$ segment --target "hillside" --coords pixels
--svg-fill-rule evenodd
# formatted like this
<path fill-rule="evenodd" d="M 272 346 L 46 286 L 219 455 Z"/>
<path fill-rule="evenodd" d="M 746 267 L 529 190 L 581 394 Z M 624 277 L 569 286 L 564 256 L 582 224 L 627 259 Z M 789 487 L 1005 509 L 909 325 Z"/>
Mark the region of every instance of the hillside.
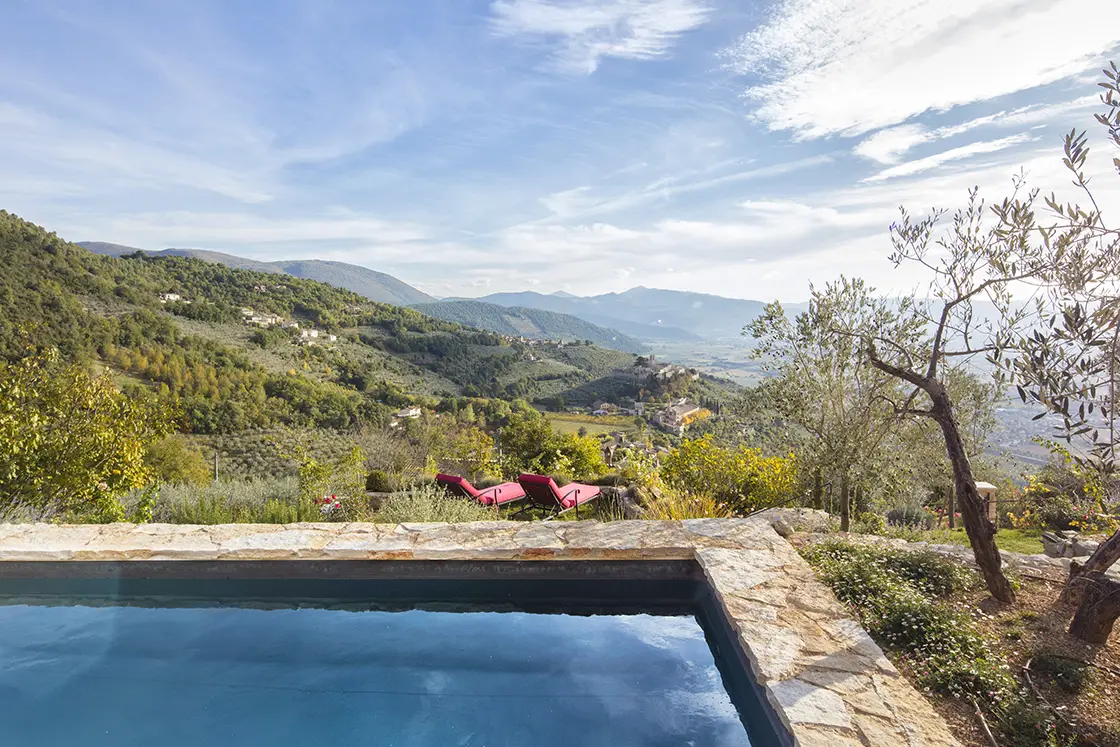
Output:
<path fill-rule="evenodd" d="M 646 346 L 616 330 L 602 327 L 571 315 L 546 310 L 517 307 L 506 307 L 495 304 L 465 300 L 413 305 L 417 310 L 434 317 L 510 336 L 522 336 L 532 339 L 545 339 L 571 341 L 589 340 L 598 345 L 632 353 L 646 352 Z"/>
<path fill-rule="evenodd" d="M 7 270 L 0 279 L 0 363 L 18 358 L 35 348 L 54 347 L 66 358 L 110 370 L 135 396 L 153 398 L 179 414 L 179 428 L 193 433 L 228 433 L 279 426 L 349 428 L 370 422 L 386 422 L 395 408 L 417 401 L 433 407 L 446 400 L 464 396 L 503 399 L 556 396 L 601 376 L 608 367 L 634 360 L 629 354 L 583 345 L 578 356 L 561 347 L 509 345 L 493 334 L 426 316 L 416 310 L 368 301 L 355 293 L 312 280 L 232 268 L 193 257 L 142 254 L 124 258 L 94 254 L 16 216 L 0 210 L 0 260 Z M 300 325 L 300 329 L 246 325 L 243 308 L 262 318 L 272 315 Z M 337 339 L 300 345 L 299 333 L 312 327 Z"/>
<path fill-rule="evenodd" d="M 240 269 L 269 273 L 282 273 L 301 278 L 319 281 L 355 292 L 373 301 L 403 306 L 436 301 L 432 297 L 387 274 L 357 265 L 339 262 L 316 260 L 290 260 L 265 262 L 207 250 L 171 248 L 147 253 L 156 256 L 170 256 L 191 257 Z M 141 251 L 135 248 L 111 243 L 86 241 L 76 243 L 95 253 L 117 257 Z"/>

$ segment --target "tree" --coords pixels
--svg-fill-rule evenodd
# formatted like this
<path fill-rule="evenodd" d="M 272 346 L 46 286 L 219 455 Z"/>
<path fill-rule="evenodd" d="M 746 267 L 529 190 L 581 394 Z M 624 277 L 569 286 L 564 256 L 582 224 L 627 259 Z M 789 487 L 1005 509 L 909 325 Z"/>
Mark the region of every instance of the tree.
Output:
<path fill-rule="evenodd" d="M 902 221 L 891 226 L 894 265 L 915 264 L 930 276 L 925 299 L 908 296 L 890 304 L 876 302 L 881 313 L 871 323 L 841 331 L 859 337 L 869 365 L 911 387 L 908 395 L 890 404 L 900 416 L 930 418 L 939 428 L 953 473 L 953 488 L 973 553 L 991 594 L 1002 602 L 1014 602 L 1014 592 L 1002 569 L 1002 560 L 994 540 L 995 528 L 985 514 L 954 402 L 946 382 L 947 370 L 986 355 L 998 355 L 1027 317 L 1026 311 L 1011 302 L 1012 283 L 1044 282 L 1053 275 L 1058 257 L 1047 247 L 1030 242 L 1029 230 L 1020 222 L 988 225 L 986 207 L 974 188 L 965 207 L 955 213 L 948 233 L 938 234 L 942 210 L 916 220 L 902 207 Z M 994 318 L 981 315 L 979 302 L 989 302 L 995 310 Z M 1034 199 L 1034 193 L 1024 203 L 1027 210 Z M 1004 236 L 1000 229 L 1013 229 Z"/>
<path fill-rule="evenodd" d="M 1013 301 L 1013 288 L 1055 288 L 1067 266 L 1081 267 L 1085 260 L 1085 247 L 1066 233 L 1057 235 L 1038 228 L 1033 219 L 1037 190 L 1020 197 L 1021 180 L 1017 180 L 1015 194 L 989 211 L 974 188 L 965 207 L 954 214 L 948 231 L 939 230 L 944 211 L 936 210 L 923 218 L 914 218 L 902 207 L 902 220 L 891 227 L 894 266 L 915 265 L 930 277 L 922 299 L 910 295 L 892 301 L 867 299 L 868 310 L 851 324 L 837 329 L 836 334 L 858 338 L 868 365 L 910 387 L 908 395 L 889 403 L 898 416 L 930 419 L 940 432 L 952 470 L 954 491 L 973 553 L 991 594 L 1002 602 L 1014 602 L 1013 589 L 1002 571 L 1002 561 L 994 540 L 995 528 L 984 513 L 955 401 L 947 382 L 953 368 L 964 368 L 985 357 L 997 362 L 1026 327 L 1037 319 L 1042 307 Z"/>
<path fill-rule="evenodd" d="M 505 472 L 511 477 L 522 471 L 557 474 L 564 477 L 591 479 L 605 472 L 607 467 L 597 440 L 593 437 L 574 434 L 559 435 L 554 432 L 548 420 L 535 410 L 517 409 L 499 431 Z"/>
<path fill-rule="evenodd" d="M 28 355 L 14 363 L 0 365 L 0 508 L 25 509 L 41 516 L 57 515 L 66 518 L 89 518 L 112 521 L 124 519 L 123 509 L 118 498 L 127 491 L 149 484 L 153 472 L 143 463 L 147 445 L 171 430 L 167 413 L 121 394 L 108 375 L 93 377 L 83 365 L 62 363 L 56 350 Z"/>
<path fill-rule="evenodd" d="M 759 391 L 771 409 L 784 419 L 797 425 L 808 437 L 800 443 L 803 469 L 813 477 L 812 498 L 815 508 L 823 508 L 822 493 L 825 480 L 839 484 L 842 531 L 848 531 L 850 516 L 850 486 L 877 460 L 885 440 L 896 424 L 897 416 L 889 403 L 900 395 L 901 385 L 894 377 L 866 366 L 859 338 L 846 331 L 879 324 L 889 311 L 872 296 L 863 281 L 843 279 L 820 290 L 812 287 L 809 309 L 791 321 L 779 303 L 773 302 L 743 330 L 760 341 L 755 353 L 776 376 L 761 383 Z"/>
<path fill-rule="evenodd" d="M 1037 364 L 1024 363 L 1024 376 L 1035 383 L 1037 399 L 1073 422 L 1091 413 L 1076 403 L 1079 396 L 1096 396 L 1093 388 L 1083 389 L 1085 370 L 1066 371 L 1067 364 L 1093 368 L 1092 359 L 1115 380 L 1115 355 L 1098 356 L 1093 342 L 1116 340 L 1117 307 L 1101 296 L 1116 279 L 1117 234 L 1105 227 L 1083 171 L 1088 155 L 1085 134 L 1074 131 L 1066 137 L 1064 162 L 1094 207 L 1061 204 L 1053 194 L 1043 200 L 1056 219 L 1044 225 L 1035 214 L 1039 191 L 1024 192 L 1019 178 L 1013 195 L 987 211 L 974 188 L 966 207 L 954 214 L 951 228 L 944 234 L 937 233 L 943 210 L 917 220 L 903 209 L 902 220 L 891 227 L 894 265 L 915 264 L 930 276 L 926 300 L 901 298 L 893 321 L 861 331 L 869 364 L 911 385 L 911 394 L 895 408 L 901 414 L 931 419 L 941 430 L 954 475 L 954 485 L 973 552 L 991 593 L 1003 602 L 1013 601 L 1013 592 L 1002 572 L 992 524 L 983 514 L 953 399 L 945 383 L 945 369 L 983 357 L 1004 371 L 1008 370 L 1007 357 L 1029 360 L 1033 351 Z M 1076 305 L 1065 307 L 1060 325 L 1050 324 L 1051 336 L 1037 329 L 1048 318 L 1046 301 L 1074 293 L 1093 300 L 1092 321 L 1110 332 L 1100 339 L 1079 324 Z M 1097 118 L 1120 145 L 1120 112 L 1115 65 L 1107 74 L 1102 100 L 1110 110 Z M 1031 290 L 1036 302 L 1014 301 L 1012 293 Z M 1047 338 L 1065 350 L 1057 359 L 1048 355 Z M 981 302 L 986 302 L 994 313 L 986 316 Z M 1082 345 L 1087 355 L 1070 352 Z M 1054 395 L 1063 388 L 1072 398 Z"/>
<path fill-rule="evenodd" d="M 1049 316 L 1046 323 L 1019 338 L 1015 354 L 1001 361 L 1016 381 L 1021 400 L 1039 405 L 1043 411 L 1057 417 L 1060 438 L 1079 447 L 1068 454 L 1082 468 L 1095 474 L 1108 503 L 1120 503 L 1120 482 L 1117 478 L 1117 453 L 1120 428 L 1116 403 L 1120 390 L 1120 297 L 1115 280 L 1120 276 L 1120 231 L 1107 226 L 1084 172 L 1090 152 L 1086 133 L 1073 130 L 1066 136 L 1064 164 L 1091 206 L 1087 209 L 1071 203 L 1062 204 L 1052 195 L 1045 200 L 1054 222 L 1036 229 L 1049 240 L 1076 247 L 1076 261 L 1064 266 L 1055 300 L 1059 311 Z M 1090 642 L 1104 643 L 1120 613 L 1120 584 L 1106 577 L 1103 573 L 1120 559 L 1120 530 L 1100 545 L 1082 566 L 1072 565 L 1068 596 L 1082 598 L 1069 632 Z M 1101 100 L 1106 112 L 1095 115 L 1113 145 L 1120 148 L 1120 74 L 1114 62 L 1104 72 Z M 1120 158 L 1113 157 L 1112 164 L 1120 175 Z"/>
<path fill-rule="evenodd" d="M 144 463 L 152 472 L 155 479 L 170 483 L 186 483 L 198 485 L 207 483 L 211 477 L 211 471 L 203 454 L 190 446 L 185 437 L 178 434 L 174 434 L 150 445 L 144 458 Z"/>

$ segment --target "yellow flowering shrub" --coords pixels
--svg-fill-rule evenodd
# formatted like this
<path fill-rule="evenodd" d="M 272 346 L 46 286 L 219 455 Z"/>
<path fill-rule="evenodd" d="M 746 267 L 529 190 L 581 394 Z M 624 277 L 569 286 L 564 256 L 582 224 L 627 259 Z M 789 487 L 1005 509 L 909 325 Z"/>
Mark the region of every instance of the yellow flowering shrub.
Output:
<path fill-rule="evenodd" d="M 694 497 L 703 496 L 727 506 L 732 514 L 740 514 L 786 501 L 792 496 L 797 484 L 797 462 L 794 455 L 767 457 L 758 450 L 745 447 L 727 448 L 716 445 L 710 433 L 698 439 L 685 441 L 666 456 L 662 463 L 661 476 L 670 487 Z"/>

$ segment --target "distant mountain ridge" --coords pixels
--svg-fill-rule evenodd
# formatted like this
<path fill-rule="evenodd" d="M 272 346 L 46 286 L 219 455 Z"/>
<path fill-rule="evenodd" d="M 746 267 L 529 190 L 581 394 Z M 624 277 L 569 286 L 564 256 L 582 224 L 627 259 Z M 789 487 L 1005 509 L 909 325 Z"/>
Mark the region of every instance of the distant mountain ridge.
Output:
<path fill-rule="evenodd" d="M 648 351 L 645 345 L 615 329 L 599 326 L 573 315 L 546 310 L 521 307 L 511 307 L 471 300 L 448 300 L 432 303 L 416 304 L 412 307 L 427 315 L 454 322 L 511 336 L 523 336 L 530 339 L 575 340 L 589 340 L 596 344 L 625 352 L 642 353 Z"/>
<path fill-rule="evenodd" d="M 97 254 L 117 256 L 143 251 L 148 254 L 192 257 L 238 269 L 289 275 L 322 282 L 352 291 L 374 301 L 403 306 L 437 301 L 434 297 L 420 291 L 390 275 L 361 266 L 341 262 L 318 260 L 292 260 L 265 262 L 208 250 L 171 248 L 157 251 L 149 251 L 113 243 L 84 241 L 77 244 Z"/>
<path fill-rule="evenodd" d="M 740 337 L 742 326 L 761 314 L 765 306 L 762 301 L 736 299 L 700 293 L 646 288 L 640 286 L 621 293 L 610 293 L 587 297 L 529 292 L 491 294 L 474 300 L 506 306 L 543 309 L 576 316 L 595 324 L 616 329 L 641 340 L 678 341 Z"/>

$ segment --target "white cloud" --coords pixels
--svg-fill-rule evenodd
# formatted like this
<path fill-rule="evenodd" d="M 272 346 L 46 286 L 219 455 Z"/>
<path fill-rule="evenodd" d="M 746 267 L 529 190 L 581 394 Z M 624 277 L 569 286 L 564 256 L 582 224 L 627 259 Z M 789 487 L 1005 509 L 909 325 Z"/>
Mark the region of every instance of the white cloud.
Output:
<path fill-rule="evenodd" d="M 1120 4 L 1086 0 L 882 0 L 783 0 L 767 23 L 746 35 L 726 53 L 731 68 L 759 79 L 745 93 L 756 105 L 755 116 L 772 130 L 793 130 L 804 139 L 837 134 L 856 135 L 900 123 L 927 110 L 946 110 L 1070 78 L 1101 67 L 1108 54 L 1120 41 Z"/>
<path fill-rule="evenodd" d="M 389 221 L 342 211 L 303 218 L 272 218 L 251 213 L 174 211 L 159 213 L 144 213 L 112 218 L 104 224 L 93 229 L 103 236 L 125 237 L 145 248 L 156 248 L 162 246 L 227 246 L 293 242 L 359 241 L 386 244 L 414 241 L 428 238 L 427 232 L 419 226 Z"/>
<path fill-rule="evenodd" d="M 933 136 L 926 128 L 915 124 L 907 124 L 878 131 L 855 146 L 853 152 L 857 155 L 885 164 L 897 163 L 901 155 L 915 146 L 930 140 Z"/>
<path fill-rule="evenodd" d="M 557 2 L 553 0 L 495 0 L 491 6 L 493 31 L 500 36 L 539 38 L 554 46 L 552 62 L 559 71 L 578 74 L 592 74 L 605 57 L 638 60 L 647 60 L 665 56 L 680 35 L 703 24 L 710 11 L 705 5 L 695 0 L 576 0 L 572 2 Z"/>
<path fill-rule="evenodd" d="M 1090 95 L 1068 101 L 1047 105 L 1038 104 L 978 117 L 958 124 L 930 130 L 918 124 L 905 124 L 875 132 L 852 148 L 855 154 L 884 164 L 896 164 L 902 155 L 915 146 L 936 140 L 953 137 L 981 127 L 1017 127 L 1030 126 L 1065 117 L 1080 116 L 1082 109 L 1100 105 L 1099 96 Z"/>
<path fill-rule="evenodd" d="M 653 202 L 668 202 L 680 195 L 716 189 L 740 182 L 759 181 L 829 164 L 833 159 L 830 155 L 822 154 L 790 161 L 743 169 L 741 160 L 729 164 L 720 164 L 718 168 L 660 178 L 649 184 L 606 195 L 596 195 L 592 187 L 585 186 L 554 193 L 540 199 L 541 203 L 553 213 L 553 217 L 569 219 L 608 214 L 638 207 Z M 728 165 L 735 165 L 739 168 L 727 172 Z"/>
<path fill-rule="evenodd" d="M 952 149 L 926 157 L 903 163 L 881 171 L 863 180 L 870 182 L 880 181 L 903 176 L 908 176 L 933 169 L 951 161 L 965 159 L 976 155 L 996 152 L 1029 141 L 1031 136 L 1021 134 L 990 141 L 982 141 Z"/>

